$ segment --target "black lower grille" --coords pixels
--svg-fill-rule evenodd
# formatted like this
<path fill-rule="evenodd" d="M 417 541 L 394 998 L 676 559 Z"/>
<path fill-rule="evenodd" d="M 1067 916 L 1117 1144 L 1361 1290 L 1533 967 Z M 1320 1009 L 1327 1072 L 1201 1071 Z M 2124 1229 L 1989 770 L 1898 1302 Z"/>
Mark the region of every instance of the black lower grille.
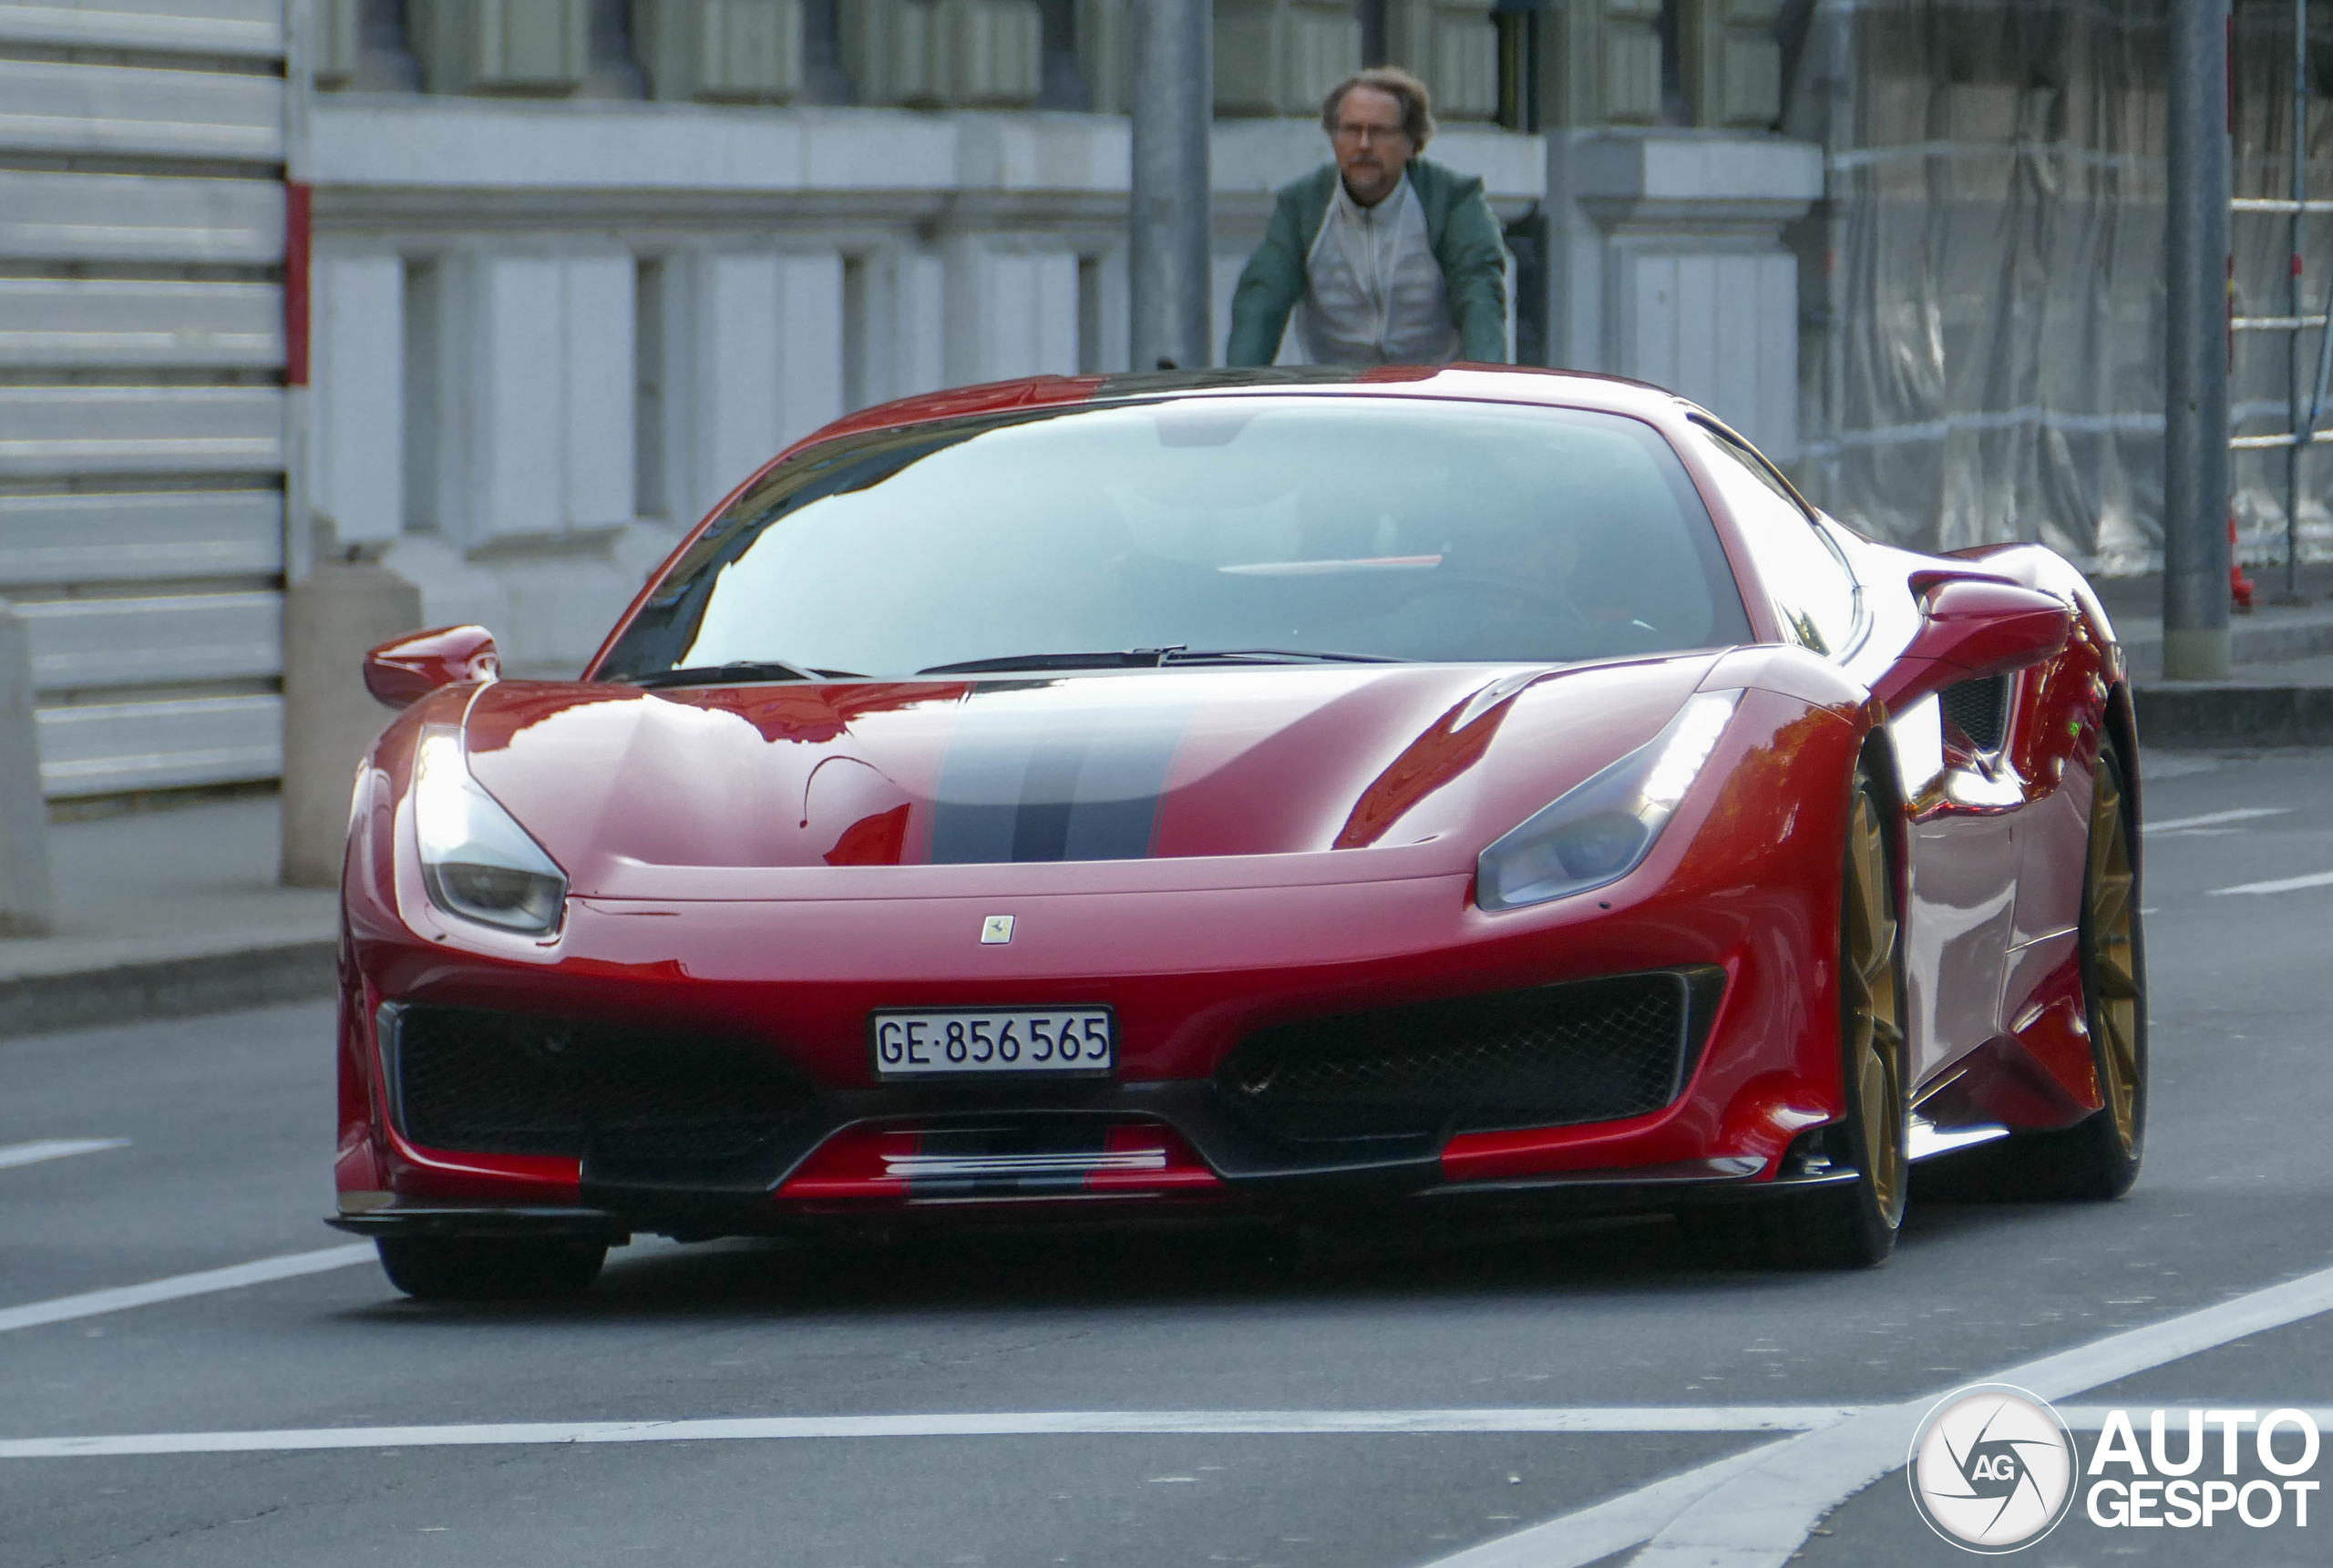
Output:
<path fill-rule="evenodd" d="M 622 1161 L 726 1160 L 747 1154 L 807 1106 L 807 1092 L 768 1059 L 766 1048 L 682 1032 L 641 1030 L 479 1009 L 412 1007 L 397 1016 L 393 1058 L 400 1126 L 415 1143 L 452 1151 L 582 1157 L 588 1151 Z"/>
<path fill-rule="evenodd" d="M 1628 976 L 1321 1019 L 1274 1028 L 1248 1038 L 1227 1060 L 1217 1077 L 1218 1094 L 1244 1118 L 1266 1132 L 1296 1141 L 1387 1138 L 1615 1120 L 1654 1111 L 1674 1100 L 1685 1077 L 1699 993 L 1713 990 L 1716 971 Z"/>

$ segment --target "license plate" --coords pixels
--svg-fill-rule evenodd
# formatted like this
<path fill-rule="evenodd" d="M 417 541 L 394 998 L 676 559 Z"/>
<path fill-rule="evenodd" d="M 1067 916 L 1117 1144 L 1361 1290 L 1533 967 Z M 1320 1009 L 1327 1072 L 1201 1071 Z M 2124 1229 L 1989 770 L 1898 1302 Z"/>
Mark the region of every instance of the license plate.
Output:
<path fill-rule="evenodd" d="M 876 1011 L 871 1018 L 875 1066 L 879 1078 L 954 1074 L 1108 1074 L 1115 1065 L 1114 1014 L 1106 1007 L 1023 1009 Z"/>

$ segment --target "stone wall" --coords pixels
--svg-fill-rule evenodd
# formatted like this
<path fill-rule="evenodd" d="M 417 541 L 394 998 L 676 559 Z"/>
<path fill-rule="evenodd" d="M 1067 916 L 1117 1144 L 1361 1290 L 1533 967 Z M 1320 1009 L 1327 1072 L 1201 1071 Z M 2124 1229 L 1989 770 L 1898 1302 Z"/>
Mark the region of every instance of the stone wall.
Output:
<path fill-rule="evenodd" d="M 938 387 L 1023 375 L 1126 368 L 1128 123 L 1100 114 L 526 101 L 416 94 L 320 97 L 313 114 L 315 381 L 310 500 L 337 548 L 379 557 L 420 585 L 432 622 L 478 620 L 495 629 L 514 672 L 571 673 L 672 541 L 778 449 L 849 409 Z M 1268 219 L 1272 190 L 1327 157 L 1316 118 L 1226 118 L 1216 129 L 1215 342 L 1223 342 L 1232 284 Z M 1485 176 L 1501 210 L 1519 216 L 1541 197 L 1545 159 L 1537 139 L 1457 123 L 1435 143 L 1436 155 Z"/>

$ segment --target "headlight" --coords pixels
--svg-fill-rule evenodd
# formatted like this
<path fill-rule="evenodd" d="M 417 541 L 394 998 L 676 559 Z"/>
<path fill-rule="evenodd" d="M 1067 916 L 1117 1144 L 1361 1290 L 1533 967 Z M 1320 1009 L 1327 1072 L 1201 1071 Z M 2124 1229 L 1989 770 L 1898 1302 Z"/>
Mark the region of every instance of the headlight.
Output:
<path fill-rule="evenodd" d="M 423 878 L 433 903 L 447 913 L 506 929 L 538 935 L 550 934 L 560 923 L 568 884 L 562 871 L 517 822 L 468 773 L 459 730 L 433 725 L 425 731 L 417 753 L 414 812 Z"/>
<path fill-rule="evenodd" d="M 1623 876 L 1645 858 L 1714 748 L 1736 706 L 1739 692 L 1696 693 L 1654 740 L 1569 791 L 1486 848 L 1479 858 L 1476 901 L 1486 911 L 1516 908 L 1591 889 Z"/>

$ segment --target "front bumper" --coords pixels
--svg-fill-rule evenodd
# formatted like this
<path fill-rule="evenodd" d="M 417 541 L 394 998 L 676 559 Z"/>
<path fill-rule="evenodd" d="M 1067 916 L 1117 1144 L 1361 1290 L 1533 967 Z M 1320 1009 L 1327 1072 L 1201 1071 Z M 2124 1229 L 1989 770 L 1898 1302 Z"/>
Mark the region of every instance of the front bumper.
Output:
<path fill-rule="evenodd" d="M 1254 1032 L 1207 1079 L 1013 1079 L 817 1085 L 779 1067 L 764 1046 L 476 1010 L 384 1004 L 372 1020 L 382 1119 L 368 1133 L 390 1180 L 356 1173 L 337 1224 L 359 1234 L 724 1235 L 774 1231 L 821 1217 L 971 1207 L 1016 1210 L 1142 1199 L 1147 1206 L 1345 1210 L 1454 1196 L 1558 1199 L 1606 1208 L 1767 1179 L 1804 1113 L 1752 1127 L 1749 1145 L 1711 1153 L 1695 1130 L 1708 1122 L 1704 1059 L 1727 999 L 1721 968 L 1696 967 L 1403 1008 Z M 1662 994 L 1674 999 L 1670 1061 L 1659 1087 L 1620 1085 L 1650 1102 L 1619 1119 L 1593 1112 L 1613 1103 L 1609 1083 L 1540 1074 L 1535 1087 L 1572 1102 L 1519 1106 L 1510 1070 L 1502 1100 L 1420 1106 L 1418 1074 L 1385 1088 L 1388 1069 L 1481 1061 L 1500 1040 L 1419 1030 L 1519 996 L 1535 1003 L 1529 1039 L 1543 1058 L 1576 1050 L 1580 1029 L 1607 1034 L 1613 1009 Z M 1341 1046 L 1341 1073 L 1363 1080 L 1358 1102 L 1329 1073 L 1329 1099 L 1305 1102 L 1296 1122 L 1259 1118 L 1253 1079 L 1310 1073 Z M 729 1075 L 714 1084 L 668 1067 L 697 1049 Z M 645 1081 L 619 1081 L 608 1064 L 642 1060 L 644 1047 L 659 1066 Z M 490 1062 L 504 1059 L 544 1081 L 496 1086 Z M 1590 1068 L 1610 1077 L 1612 1040 L 1598 1037 Z M 476 1102 L 498 1096 L 516 1107 L 482 1119 Z M 1572 1038 L 1541 1026 L 1549 1018 L 1576 1025 Z"/>
<path fill-rule="evenodd" d="M 342 1028 L 341 1184 L 350 1228 L 560 1224 L 703 1235 L 763 1231 L 838 1210 L 950 1213 L 1092 1199 L 1093 1192 L 874 1190 L 862 1200 L 787 1194 L 815 1151 L 852 1130 L 956 1132 L 995 1122 L 1169 1130 L 1208 1180 L 1149 1193 L 1141 1204 L 1360 1204 L 1529 1193 L 1611 1199 L 1772 1184 L 1793 1141 L 1839 1113 L 1832 959 L 1837 946 L 1836 834 L 1801 804 L 1761 794 L 1728 813 L 1721 834 L 1681 815 L 1648 862 L 1619 885 L 1535 908 L 1487 916 L 1471 903 L 1469 882 L 1412 848 L 1222 862 L 871 868 L 804 880 L 805 896 L 744 900 L 573 899 L 557 938 L 534 944 L 443 921 L 396 876 L 352 878 Z M 1722 979 L 1701 1046 L 1672 1098 L 1640 1113 L 1568 1124 L 1445 1126 L 1341 1145 L 1293 1146 L 1227 1112 L 1216 1075 L 1245 1040 L 1335 1016 L 1658 970 L 1708 970 Z M 411 1138 L 397 1114 L 389 1040 L 405 1008 L 481 1009 L 697 1032 L 745 1043 L 806 1083 L 816 1108 L 767 1141 L 718 1160 L 672 1160 L 600 1146 L 554 1155 L 467 1152 Z M 866 1020 L 877 1009 L 1108 1006 L 1121 1023 L 1115 1080 L 921 1085 L 875 1081 Z M 982 918 L 1003 910 L 1019 917 L 1011 946 L 977 945 Z"/>

